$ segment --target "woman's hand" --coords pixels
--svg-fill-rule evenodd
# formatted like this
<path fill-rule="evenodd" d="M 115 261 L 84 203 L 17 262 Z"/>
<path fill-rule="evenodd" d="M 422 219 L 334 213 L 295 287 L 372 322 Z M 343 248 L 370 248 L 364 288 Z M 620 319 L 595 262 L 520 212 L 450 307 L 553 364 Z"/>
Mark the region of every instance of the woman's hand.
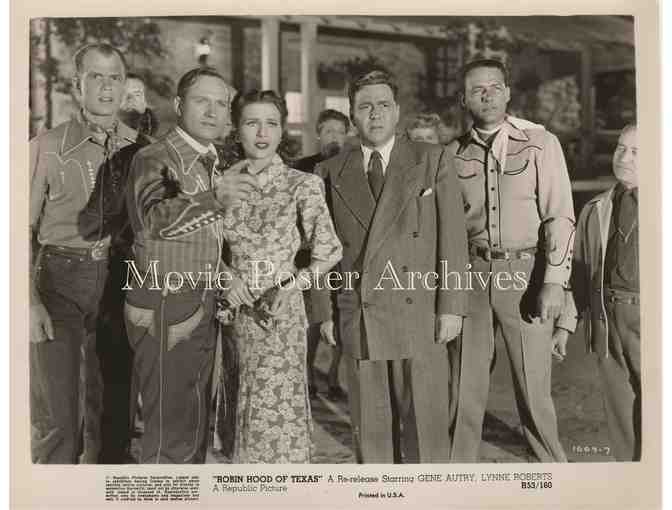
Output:
<path fill-rule="evenodd" d="M 226 294 L 226 299 L 232 307 L 237 308 L 242 305 L 253 306 L 254 299 L 246 284 L 239 277 L 234 277 L 231 282 L 228 292 Z"/>
<path fill-rule="evenodd" d="M 257 187 L 256 178 L 244 172 L 250 163 L 246 159 L 237 163 L 225 171 L 223 175 L 215 178 L 215 186 L 214 191 L 216 198 L 224 207 L 228 207 L 236 201 L 242 201 L 247 200 L 249 194 Z"/>
<path fill-rule="evenodd" d="M 270 316 L 276 316 L 281 314 L 286 311 L 289 301 L 291 297 L 291 287 L 279 287 L 270 308 L 268 312 Z"/>

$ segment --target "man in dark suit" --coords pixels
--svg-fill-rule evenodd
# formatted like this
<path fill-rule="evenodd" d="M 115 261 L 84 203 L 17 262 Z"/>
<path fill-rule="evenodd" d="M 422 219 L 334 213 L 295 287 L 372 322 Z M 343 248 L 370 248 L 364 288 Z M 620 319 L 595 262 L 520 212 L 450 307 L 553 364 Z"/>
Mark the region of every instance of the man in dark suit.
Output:
<path fill-rule="evenodd" d="M 412 142 L 395 135 L 400 113 L 397 97 L 397 86 L 387 73 L 375 70 L 359 77 L 349 87 L 351 118 L 359 131 L 360 145 L 347 147 L 342 153 L 318 165 L 316 172 L 325 178 L 327 198 L 345 253 L 340 265 L 343 282 L 337 296 L 345 360 L 348 366 L 351 415 L 358 461 L 369 463 L 416 462 L 448 462 L 450 450 L 449 423 L 449 394 L 450 368 L 445 344 L 459 334 L 467 308 L 466 295 L 448 281 L 450 271 L 463 272 L 468 261 L 463 205 L 455 175 L 447 165 L 448 157 L 440 146 Z"/>
<path fill-rule="evenodd" d="M 317 396 L 313 367 L 320 338 L 324 337 L 332 348 L 332 357 L 327 376 L 328 388 L 326 396 L 329 400 L 341 400 L 346 398 L 346 394 L 340 386 L 338 380 L 339 367 L 342 355 L 342 346 L 339 335 L 334 331 L 334 319 L 327 309 L 325 314 L 318 313 L 323 307 L 313 305 L 314 299 L 319 299 L 316 295 L 316 290 L 304 291 L 304 300 L 306 304 L 306 312 L 309 322 L 307 363 L 309 390 L 312 399 Z M 313 173 L 317 164 L 336 155 L 343 149 L 350 127 L 350 122 L 347 116 L 340 112 L 332 109 L 324 109 L 318 116 L 316 128 L 321 150 L 315 154 L 298 160 L 292 167 L 309 173 Z M 308 267 L 310 260 L 310 250 L 300 250 L 296 258 L 296 264 L 298 268 Z"/>

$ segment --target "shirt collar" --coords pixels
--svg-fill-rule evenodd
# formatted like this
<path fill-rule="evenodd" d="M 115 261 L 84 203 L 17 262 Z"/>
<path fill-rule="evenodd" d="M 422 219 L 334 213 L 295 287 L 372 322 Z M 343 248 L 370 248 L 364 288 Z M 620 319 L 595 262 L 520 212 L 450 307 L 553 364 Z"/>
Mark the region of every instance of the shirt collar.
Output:
<path fill-rule="evenodd" d="M 213 157 L 217 158 L 217 152 L 215 148 L 213 143 L 211 143 L 207 146 L 203 145 L 192 137 L 185 131 L 180 127 L 176 125 L 175 129 L 178 134 L 186 141 L 188 145 L 192 147 L 199 155 L 203 155 L 210 152 Z"/>
<path fill-rule="evenodd" d="M 80 111 L 71 118 L 66 127 L 61 142 L 61 155 L 65 155 L 77 148 L 85 142 L 90 140 L 94 140 L 93 134 L 85 122 Z M 139 133 L 119 120 L 117 126 L 117 134 L 122 140 L 124 146 L 135 142 Z"/>
<path fill-rule="evenodd" d="M 509 115 L 507 115 L 504 120 L 497 129 L 501 132 L 504 130 L 510 139 L 511 138 L 520 141 L 529 141 L 529 136 L 525 135 L 524 129 L 544 129 L 543 125 L 538 124 Z M 476 128 L 473 126 L 469 132 L 469 139 L 479 143 L 484 144 Z"/>
<path fill-rule="evenodd" d="M 389 163 L 390 157 L 394 145 L 395 139 L 394 135 L 386 144 L 381 147 L 374 149 L 361 144 L 361 149 L 363 153 L 364 165 L 365 172 L 369 171 L 368 170 L 368 164 L 370 160 L 371 155 L 374 151 L 378 151 L 381 155 L 382 160 L 383 164 L 383 171 L 384 173 Z"/>
<path fill-rule="evenodd" d="M 636 202 L 638 202 L 638 187 L 631 188 L 627 188 L 623 183 L 619 181 L 616 185 L 614 189 L 613 198 L 613 202 L 621 199 L 623 195 L 627 193 L 631 195 Z"/>

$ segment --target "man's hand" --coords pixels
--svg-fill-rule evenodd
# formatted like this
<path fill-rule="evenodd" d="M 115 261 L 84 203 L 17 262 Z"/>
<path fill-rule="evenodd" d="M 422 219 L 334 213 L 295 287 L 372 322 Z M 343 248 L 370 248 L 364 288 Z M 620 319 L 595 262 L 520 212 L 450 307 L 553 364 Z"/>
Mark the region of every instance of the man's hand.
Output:
<path fill-rule="evenodd" d="M 555 321 L 561 314 L 565 305 L 565 295 L 563 287 L 559 284 L 549 283 L 544 283 L 539 294 L 537 302 L 539 314 L 542 322 L 549 320 Z"/>
<path fill-rule="evenodd" d="M 446 343 L 456 338 L 461 333 L 463 322 L 463 317 L 458 315 L 447 314 L 443 314 L 436 317 L 436 343 Z"/>
<path fill-rule="evenodd" d="M 328 343 L 331 347 L 336 347 L 336 343 L 334 333 L 334 322 L 331 320 L 321 322 L 320 326 L 320 330 L 321 338 Z"/>
<path fill-rule="evenodd" d="M 216 198 L 224 207 L 228 207 L 237 200 L 245 200 L 247 197 L 257 186 L 255 177 L 243 172 L 249 164 L 248 160 L 243 160 L 224 171 L 223 175 L 215 178 L 214 184 L 215 186 L 214 191 Z"/>
<path fill-rule="evenodd" d="M 560 362 L 564 360 L 567 354 L 566 347 L 569 335 L 569 331 L 565 329 L 561 328 L 555 328 L 552 338 L 552 355 L 556 360 Z"/>
<path fill-rule="evenodd" d="M 243 304 L 250 306 L 253 306 L 254 299 L 247 285 L 239 277 L 234 277 L 231 281 L 231 283 L 225 297 L 232 307 L 237 308 Z"/>
<path fill-rule="evenodd" d="M 30 304 L 30 343 L 40 343 L 54 339 L 54 331 L 52 322 L 45 306 L 41 303 Z"/>

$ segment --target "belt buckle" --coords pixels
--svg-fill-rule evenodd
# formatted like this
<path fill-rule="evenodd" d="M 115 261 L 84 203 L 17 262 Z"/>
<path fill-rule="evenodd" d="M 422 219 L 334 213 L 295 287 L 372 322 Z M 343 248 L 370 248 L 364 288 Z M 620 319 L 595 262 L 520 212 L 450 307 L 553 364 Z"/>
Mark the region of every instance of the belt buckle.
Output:
<path fill-rule="evenodd" d="M 519 259 L 523 260 L 527 260 L 532 259 L 532 254 L 528 252 L 524 251 L 523 251 L 519 253 Z"/>
<path fill-rule="evenodd" d="M 94 246 L 90 251 L 90 255 L 92 260 L 97 261 L 102 260 L 106 258 L 106 248 L 103 246 Z"/>
<path fill-rule="evenodd" d="M 492 259 L 499 260 L 509 260 L 510 258 L 510 252 L 509 252 L 505 250 L 490 250 L 490 254 Z"/>

